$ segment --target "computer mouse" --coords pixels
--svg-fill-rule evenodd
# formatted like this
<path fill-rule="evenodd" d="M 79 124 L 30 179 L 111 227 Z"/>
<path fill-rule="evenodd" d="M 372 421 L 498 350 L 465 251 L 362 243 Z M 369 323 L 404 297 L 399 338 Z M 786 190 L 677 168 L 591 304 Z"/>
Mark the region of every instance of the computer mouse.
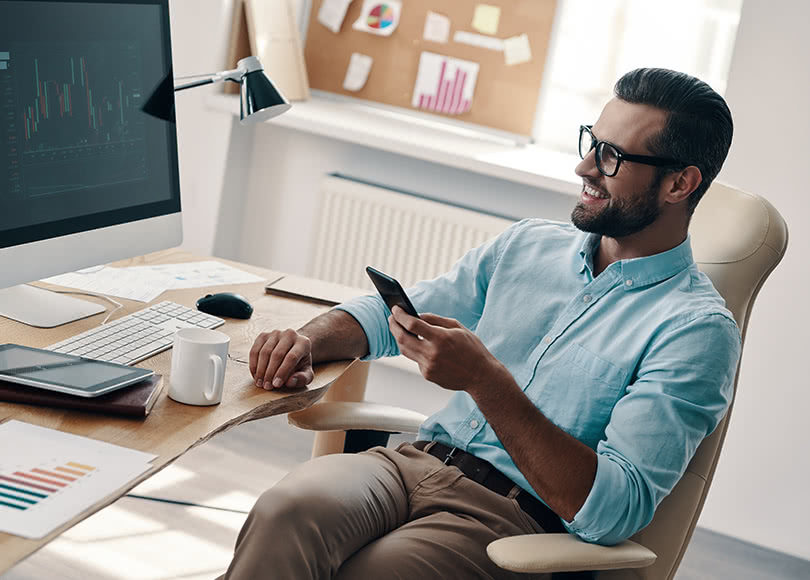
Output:
<path fill-rule="evenodd" d="M 227 292 L 222 293 L 209 294 L 197 300 L 196 305 L 197 309 L 203 312 L 216 316 L 244 319 L 250 318 L 253 312 L 253 308 L 247 300 L 242 296 L 238 294 Z"/>

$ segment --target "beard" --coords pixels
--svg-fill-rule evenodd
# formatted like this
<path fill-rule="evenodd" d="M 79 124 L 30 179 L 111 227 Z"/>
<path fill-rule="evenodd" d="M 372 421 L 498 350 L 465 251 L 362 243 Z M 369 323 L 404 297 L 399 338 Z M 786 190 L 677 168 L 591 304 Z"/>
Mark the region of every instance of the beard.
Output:
<path fill-rule="evenodd" d="M 664 176 L 659 174 L 653 179 L 653 183 L 644 191 L 636 194 L 627 195 L 622 198 L 616 198 L 608 191 L 610 197 L 602 208 L 597 210 L 591 209 L 580 201 L 575 207 L 571 215 L 571 219 L 574 225 L 582 231 L 612 238 L 620 238 L 632 235 L 644 229 L 656 221 L 661 213 L 657 198 L 658 190 Z"/>

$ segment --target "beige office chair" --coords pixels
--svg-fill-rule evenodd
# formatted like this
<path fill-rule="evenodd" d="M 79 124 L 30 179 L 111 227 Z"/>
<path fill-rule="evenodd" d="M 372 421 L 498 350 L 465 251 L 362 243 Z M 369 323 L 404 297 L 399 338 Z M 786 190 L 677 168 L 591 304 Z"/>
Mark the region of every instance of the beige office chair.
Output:
<path fill-rule="evenodd" d="M 493 542 L 486 548 L 490 558 L 501 567 L 515 572 L 538 573 L 592 570 L 600 570 L 599 579 L 619 579 L 668 580 L 673 578 L 689 542 L 703 505 L 715 470 L 727 428 L 730 411 L 715 431 L 702 442 L 683 476 L 672 492 L 659 506 L 651 523 L 631 539 L 616 546 L 607 547 L 585 543 L 572 534 L 541 534 L 510 537 Z M 709 190 L 695 212 L 690 229 L 695 259 L 724 298 L 742 331 L 743 341 L 754 300 L 767 277 L 780 261 L 785 253 L 788 235 L 786 223 L 776 209 L 763 198 L 716 183 Z M 413 412 L 370 403 L 347 403 L 332 402 L 319 404 L 289 416 L 290 424 L 313 430 L 365 430 L 416 433 L 424 416 Z"/>

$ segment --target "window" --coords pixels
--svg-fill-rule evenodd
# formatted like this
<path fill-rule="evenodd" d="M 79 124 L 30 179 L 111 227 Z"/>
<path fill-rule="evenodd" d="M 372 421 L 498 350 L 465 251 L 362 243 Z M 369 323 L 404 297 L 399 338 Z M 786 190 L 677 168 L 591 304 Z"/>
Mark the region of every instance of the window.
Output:
<path fill-rule="evenodd" d="M 603 106 L 612 96 L 613 85 L 622 74 L 638 67 L 662 67 L 681 71 L 704 80 L 720 94 L 724 93 L 743 0 L 672 0 L 668 1 L 632 0 L 559 0 L 557 6 L 556 29 L 553 34 L 534 126 L 534 138 L 543 147 L 575 154 L 579 125 L 595 123 Z"/>

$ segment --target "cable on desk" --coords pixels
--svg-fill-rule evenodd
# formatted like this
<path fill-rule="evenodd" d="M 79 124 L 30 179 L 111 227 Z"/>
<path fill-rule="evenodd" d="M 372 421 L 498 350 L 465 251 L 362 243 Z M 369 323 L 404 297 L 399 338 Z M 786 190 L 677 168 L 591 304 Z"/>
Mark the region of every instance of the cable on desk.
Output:
<path fill-rule="evenodd" d="M 126 494 L 125 497 L 150 501 L 166 503 L 191 507 L 196 507 L 242 514 L 248 514 L 248 511 L 239 510 L 228 508 L 204 505 L 176 500 L 131 494 Z"/>
<path fill-rule="evenodd" d="M 101 325 L 105 325 L 113 314 L 124 307 L 123 305 L 115 300 L 104 295 L 95 293 L 76 290 L 56 290 L 48 288 L 47 290 L 55 293 L 66 294 L 84 295 L 85 296 L 100 298 L 109 302 L 116 306 L 113 310 L 112 309 L 101 323 Z"/>

